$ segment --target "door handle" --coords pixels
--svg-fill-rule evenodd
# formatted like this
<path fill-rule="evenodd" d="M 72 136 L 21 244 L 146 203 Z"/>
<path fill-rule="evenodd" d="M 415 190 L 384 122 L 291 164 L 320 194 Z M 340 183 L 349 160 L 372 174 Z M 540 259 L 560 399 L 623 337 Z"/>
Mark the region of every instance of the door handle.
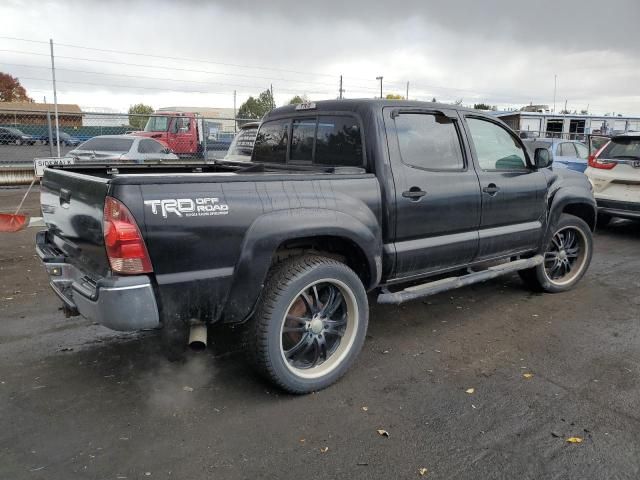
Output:
<path fill-rule="evenodd" d="M 492 183 L 490 183 L 490 184 L 482 189 L 484 193 L 486 193 L 492 196 L 496 195 L 500 190 L 500 189 L 496 184 Z"/>
<path fill-rule="evenodd" d="M 413 201 L 417 201 L 422 197 L 426 195 L 426 191 L 421 190 L 420 187 L 413 186 L 415 187 L 412 187 L 408 190 L 403 192 L 402 195 L 403 197 L 411 199 Z"/>

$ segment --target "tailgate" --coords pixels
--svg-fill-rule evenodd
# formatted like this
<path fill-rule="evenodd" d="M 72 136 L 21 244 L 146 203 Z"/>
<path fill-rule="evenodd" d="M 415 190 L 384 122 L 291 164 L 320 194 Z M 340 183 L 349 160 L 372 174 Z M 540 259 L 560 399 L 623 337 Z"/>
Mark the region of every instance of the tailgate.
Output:
<path fill-rule="evenodd" d="M 104 245 L 103 230 L 103 208 L 109 185 L 106 178 L 57 169 L 46 169 L 41 186 L 41 202 L 43 217 L 49 231 L 49 238 L 65 255 L 68 262 L 75 265 L 85 272 L 103 276 L 108 272 L 109 264 Z"/>

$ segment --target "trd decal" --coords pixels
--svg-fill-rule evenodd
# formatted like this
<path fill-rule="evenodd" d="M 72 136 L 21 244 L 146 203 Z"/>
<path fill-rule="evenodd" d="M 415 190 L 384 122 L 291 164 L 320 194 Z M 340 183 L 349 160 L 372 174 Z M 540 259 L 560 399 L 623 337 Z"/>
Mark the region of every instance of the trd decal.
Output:
<path fill-rule="evenodd" d="M 227 215 L 229 212 L 228 204 L 220 203 L 218 198 L 212 197 L 203 197 L 192 199 L 176 199 L 146 200 L 143 204 L 151 206 L 151 214 L 156 215 L 161 214 L 163 218 L 167 218 L 170 214 L 174 214 L 180 217 L 212 216 L 219 215 Z"/>

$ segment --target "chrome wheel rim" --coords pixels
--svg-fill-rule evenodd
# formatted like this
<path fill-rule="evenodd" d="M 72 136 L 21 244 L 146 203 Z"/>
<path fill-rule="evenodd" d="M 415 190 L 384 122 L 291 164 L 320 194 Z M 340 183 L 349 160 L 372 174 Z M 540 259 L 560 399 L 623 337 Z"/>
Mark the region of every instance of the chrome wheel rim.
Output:
<path fill-rule="evenodd" d="M 588 245 L 585 235 L 580 229 L 573 227 L 564 227 L 556 232 L 553 236 L 548 250 L 545 254 L 544 261 L 544 267 L 545 275 L 550 282 L 556 285 L 565 285 L 573 281 L 581 272 L 586 262 Z"/>
<path fill-rule="evenodd" d="M 344 283 L 335 279 L 323 279 L 312 283 L 300 290 L 291 302 L 281 323 L 280 334 L 280 352 L 285 365 L 292 373 L 303 378 L 316 378 L 326 375 L 339 366 L 348 354 L 355 340 L 359 321 L 357 301 L 351 289 Z"/>

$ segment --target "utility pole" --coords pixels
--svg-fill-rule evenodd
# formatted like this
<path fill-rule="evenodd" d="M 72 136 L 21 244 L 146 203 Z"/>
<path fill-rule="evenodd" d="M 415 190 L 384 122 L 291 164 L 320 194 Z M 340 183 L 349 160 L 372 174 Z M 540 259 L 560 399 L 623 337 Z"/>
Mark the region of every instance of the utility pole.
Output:
<path fill-rule="evenodd" d="M 54 104 L 55 124 L 56 136 L 57 152 L 57 156 L 60 157 L 60 149 L 59 126 L 59 122 L 58 109 L 56 84 L 55 73 L 54 55 L 53 42 L 50 38 L 50 52 L 51 58 L 52 78 L 53 86 Z M 49 137 L 49 142 L 51 142 L 51 137 Z"/>
<path fill-rule="evenodd" d="M 343 77 L 344 76 L 340 75 L 339 88 L 339 99 L 342 100 L 343 98 L 343 91 L 344 93 L 343 84 Z"/>
<path fill-rule="evenodd" d="M 379 76 L 375 78 L 380 82 L 380 99 L 382 99 L 383 85 L 383 76 Z"/>
<path fill-rule="evenodd" d="M 237 93 L 236 90 L 234 90 L 233 95 L 234 122 L 234 133 L 237 132 L 237 120 L 236 101 L 236 97 Z"/>
<path fill-rule="evenodd" d="M 557 75 L 554 75 L 554 87 L 553 106 L 553 113 L 557 112 L 556 111 L 556 101 L 557 83 Z"/>
<path fill-rule="evenodd" d="M 406 95 L 405 99 L 408 100 L 409 100 L 409 81 L 407 81 L 406 86 Z"/>
<path fill-rule="evenodd" d="M 567 110 L 567 99 L 565 99 L 564 111 L 566 114 Z"/>

